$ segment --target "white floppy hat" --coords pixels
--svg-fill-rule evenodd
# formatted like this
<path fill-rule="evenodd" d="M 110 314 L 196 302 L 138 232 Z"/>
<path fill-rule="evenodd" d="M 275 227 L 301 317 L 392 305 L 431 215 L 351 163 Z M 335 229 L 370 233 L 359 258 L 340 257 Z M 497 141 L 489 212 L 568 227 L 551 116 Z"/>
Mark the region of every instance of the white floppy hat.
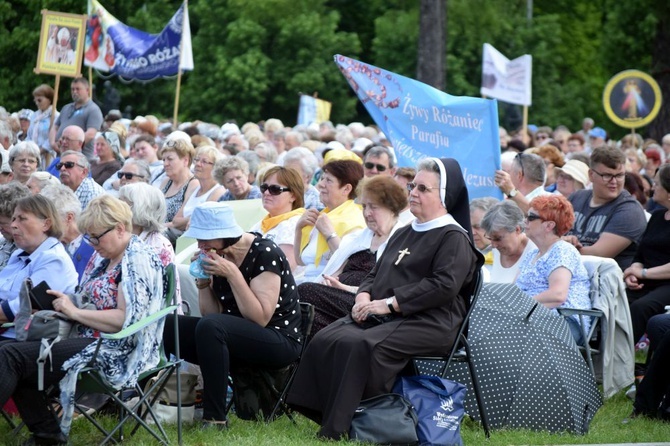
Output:
<path fill-rule="evenodd" d="M 556 175 L 561 172 L 572 177 L 576 181 L 582 184 L 583 187 L 585 187 L 590 183 L 588 173 L 589 168 L 586 164 L 581 161 L 577 160 L 568 160 L 563 167 L 559 168 L 555 168 Z"/>
<path fill-rule="evenodd" d="M 233 238 L 240 237 L 244 232 L 242 228 L 237 224 L 230 206 L 223 202 L 206 202 L 197 206 L 192 213 L 189 227 L 183 235 L 200 240 L 212 240 L 226 238 Z"/>

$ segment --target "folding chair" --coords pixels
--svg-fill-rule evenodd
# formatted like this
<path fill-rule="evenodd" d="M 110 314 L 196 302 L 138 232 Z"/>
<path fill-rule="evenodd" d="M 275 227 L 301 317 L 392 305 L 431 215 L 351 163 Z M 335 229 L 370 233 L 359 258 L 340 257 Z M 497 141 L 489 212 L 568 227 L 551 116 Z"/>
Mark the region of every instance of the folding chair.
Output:
<path fill-rule="evenodd" d="M 168 361 L 162 348 L 160 354 L 161 358 L 159 364 L 155 367 L 142 373 L 134 386 L 115 389 L 109 384 L 102 373 L 94 367 L 88 367 L 80 372 L 77 390 L 78 397 L 85 393 L 103 393 L 109 396 L 119 409 L 119 419 L 117 424 L 113 429 L 108 431 L 89 414 L 75 400 L 75 408 L 101 432 L 106 436 L 100 445 L 106 444 L 110 441 L 117 443 L 124 439 L 123 426 L 128 420 L 134 420 L 135 424 L 131 432 L 132 436 L 141 427 L 148 431 L 160 444 L 167 445 L 169 441 L 167 434 L 161 425 L 153 409 L 155 403 L 171 375 L 176 372 L 177 387 L 178 429 L 178 444 L 182 445 L 180 378 L 179 370 L 183 362 L 179 357 L 179 343 L 175 342 L 176 347 L 175 358 Z M 177 313 L 178 307 L 175 301 L 175 264 L 170 264 L 165 269 L 166 283 L 165 307 L 160 311 L 145 318 L 117 333 L 111 334 L 102 334 L 95 353 L 97 356 L 102 339 L 122 339 L 144 330 L 152 324 L 164 318 L 170 313 L 174 314 L 174 335 L 178 338 L 178 323 Z M 148 389 L 143 389 L 140 383 L 144 382 L 150 377 L 155 375 L 164 370 Z M 136 393 L 140 398 L 131 404 L 124 397 L 129 393 Z M 155 428 L 149 425 L 146 420 L 149 415 L 155 424 Z M 118 438 L 113 437 L 118 433 Z"/>
<path fill-rule="evenodd" d="M 452 362 L 463 362 L 467 363 L 482 424 L 486 437 L 490 439 L 490 431 L 487 414 L 484 407 L 480 385 L 472 359 L 469 343 L 467 337 L 469 320 L 476 303 L 482 287 L 483 280 L 481 272 L 478 272 L 467 312 L 462 322 L 456 339 L 448 356 L 434 357 L 414 357 L 412 361 L 414 374 L 435 375 L 443 378 L 447 378 L 447 372 Z"/>

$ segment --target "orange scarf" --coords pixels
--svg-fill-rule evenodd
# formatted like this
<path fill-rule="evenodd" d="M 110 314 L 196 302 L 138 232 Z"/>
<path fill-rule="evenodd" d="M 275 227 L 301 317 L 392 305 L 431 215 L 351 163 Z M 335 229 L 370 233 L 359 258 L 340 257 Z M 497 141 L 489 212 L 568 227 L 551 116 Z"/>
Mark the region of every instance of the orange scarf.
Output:
<path fill-rule="evenodd" d="M 294 216 L 303 214 L 305 210 L 304 208 L 299 208 L 273 217 L 266 215 L 261 222 L 261 229 L 263 234 L 265 234 L 272 229 L 282 222 L 291 218 Z"/>

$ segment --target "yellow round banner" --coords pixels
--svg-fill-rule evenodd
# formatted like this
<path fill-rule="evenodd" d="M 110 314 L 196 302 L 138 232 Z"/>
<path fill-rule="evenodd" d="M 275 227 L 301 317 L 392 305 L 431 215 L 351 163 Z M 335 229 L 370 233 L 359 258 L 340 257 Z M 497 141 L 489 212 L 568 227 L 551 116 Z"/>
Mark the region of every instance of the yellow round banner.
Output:
<path fill-rule="evenodd" d="M 650 75 L 638 70 L 625 70 L 612 77 L 605 87 L 603 95 L 603 104 L 607 115 L 617 125 L 627 128 L 635 128 L 642 127 L 650 123 L 657 115 L 661 107 L 662 97 L 660 89 L 657 83 Z"/>

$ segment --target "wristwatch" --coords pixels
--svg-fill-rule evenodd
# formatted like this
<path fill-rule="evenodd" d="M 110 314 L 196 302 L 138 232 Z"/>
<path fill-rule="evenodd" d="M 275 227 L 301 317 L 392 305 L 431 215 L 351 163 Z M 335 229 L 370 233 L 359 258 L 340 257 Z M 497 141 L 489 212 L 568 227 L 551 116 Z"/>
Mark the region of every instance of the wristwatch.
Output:
<path fill-rule="evenodd" d="M 506 195 L 510 198 L 512 198 L 516 196 L 518 192 L 519 191 L 515 188 L 511 189 Z"/>
<path fill-rule="evenodd" d="M 395 314 L 397 313 L 393 306 L 393 303 L 394 297 L 390 297 L 385 300 L 385 302 L 389 309 L 391 314 Z"/>

